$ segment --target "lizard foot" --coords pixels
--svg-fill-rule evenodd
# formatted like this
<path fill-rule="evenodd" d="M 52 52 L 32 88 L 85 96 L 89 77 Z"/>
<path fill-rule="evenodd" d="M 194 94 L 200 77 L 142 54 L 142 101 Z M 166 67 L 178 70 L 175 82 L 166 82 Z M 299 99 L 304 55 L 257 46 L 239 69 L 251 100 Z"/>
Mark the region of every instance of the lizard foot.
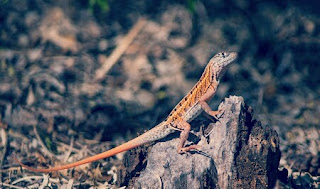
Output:
<path fill-rule="evenodd" d="M 210 111 L 208 114 L 213 117 L 217 120 L 223 115 L 224 111 L 224 109 L 220 109 L 216 111 Z M 220 115 L 218 119 L 217 115 Z"/>
<path fill-rule="evenodd" d="M 224 112 L 224 109 L 220 109 L 216 111 L 214 111 L 212 110 L 204 114 L 204 116 L 211 120 L 213 122 L 219 121 L 219 118 L 221 118 Z M 219 115 L 219 117 L 216 116 Z"/>
<path fill-rule="evenodd" d="M 180 154 L 183 154 L 189 151 L 197 151 L 202 147 L 199 145 L 192 145 L 178 149 L 178 153 Z"/>

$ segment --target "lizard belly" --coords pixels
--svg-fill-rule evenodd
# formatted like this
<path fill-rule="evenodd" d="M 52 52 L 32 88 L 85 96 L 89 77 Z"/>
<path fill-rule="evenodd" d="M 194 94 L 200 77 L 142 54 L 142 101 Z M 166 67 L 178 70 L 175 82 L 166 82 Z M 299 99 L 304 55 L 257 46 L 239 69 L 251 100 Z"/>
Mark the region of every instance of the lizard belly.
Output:
<path fill-rule="evenodd" d="M 202 113 L 203 110 L 202 109 L 200 104 L 198 103 L 186 111 L 185 115 L 183 117 L 186 122 L 190 122 Z"/>

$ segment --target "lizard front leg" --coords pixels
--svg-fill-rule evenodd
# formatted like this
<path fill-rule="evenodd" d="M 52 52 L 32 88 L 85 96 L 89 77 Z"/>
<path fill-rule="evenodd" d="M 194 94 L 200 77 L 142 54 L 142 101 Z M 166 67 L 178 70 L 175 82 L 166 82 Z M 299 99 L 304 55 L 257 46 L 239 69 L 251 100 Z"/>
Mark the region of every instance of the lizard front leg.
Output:
<path fill-rule="evenodd" d="M 217 120 L 219 119 L 215 116 L 223 112 L 223 110 L 221 110 L 213 111 L 210 107 L 207 102 L 209 102 L 211 100 L 215 93 L 217 89 L 217 87 L 213 87 L 212 84 L 207 91 L 199 100 L 199 104 L 200 104 L 203 111 L 208 115 L 215 118 Z M 217 86 L 216 84 L 215 86 Z"/>
<path fill-rule="evenodd" d="M 181 154 L 192 150 L 196 150 L 200 148 L 202 146 L 196 145 L 192 145 L 185 147 L 185 144 L 188 138 L 191 128 L 190 124 L 187 122 L 183 120 L 181 120 L 177 125 L 178 128 L 181 129 L 180 137 L 180 141 L 177 148 L 178 153 Z"/>

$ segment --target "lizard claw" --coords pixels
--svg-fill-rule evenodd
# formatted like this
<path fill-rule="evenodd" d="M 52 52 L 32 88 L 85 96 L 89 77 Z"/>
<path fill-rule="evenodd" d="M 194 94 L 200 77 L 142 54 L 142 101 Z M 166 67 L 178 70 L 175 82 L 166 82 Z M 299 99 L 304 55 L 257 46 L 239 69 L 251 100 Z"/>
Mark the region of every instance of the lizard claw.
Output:
<path fill-rule="evenodd" d="M 219 121 L 217 116 L 216 115 L 212 115 L 212 116 L 215 120 Z"/>
<path fill-rule="evenodd" d="M 218 110 L 219 120 L 224 114 L 225 110 L 223 109 L 219 109 L 221 110 Z"/>

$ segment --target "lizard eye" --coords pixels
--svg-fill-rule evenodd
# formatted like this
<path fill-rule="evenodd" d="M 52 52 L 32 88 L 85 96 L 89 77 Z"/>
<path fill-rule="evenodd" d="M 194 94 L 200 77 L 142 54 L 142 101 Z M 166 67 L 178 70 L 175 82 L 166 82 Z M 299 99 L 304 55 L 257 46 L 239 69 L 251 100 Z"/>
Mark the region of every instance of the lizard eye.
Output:
<path fill-rule="evenodd" d="M 223 58 L 225 58 L 225 54 L 223 52 L 221 53 Z"/>

